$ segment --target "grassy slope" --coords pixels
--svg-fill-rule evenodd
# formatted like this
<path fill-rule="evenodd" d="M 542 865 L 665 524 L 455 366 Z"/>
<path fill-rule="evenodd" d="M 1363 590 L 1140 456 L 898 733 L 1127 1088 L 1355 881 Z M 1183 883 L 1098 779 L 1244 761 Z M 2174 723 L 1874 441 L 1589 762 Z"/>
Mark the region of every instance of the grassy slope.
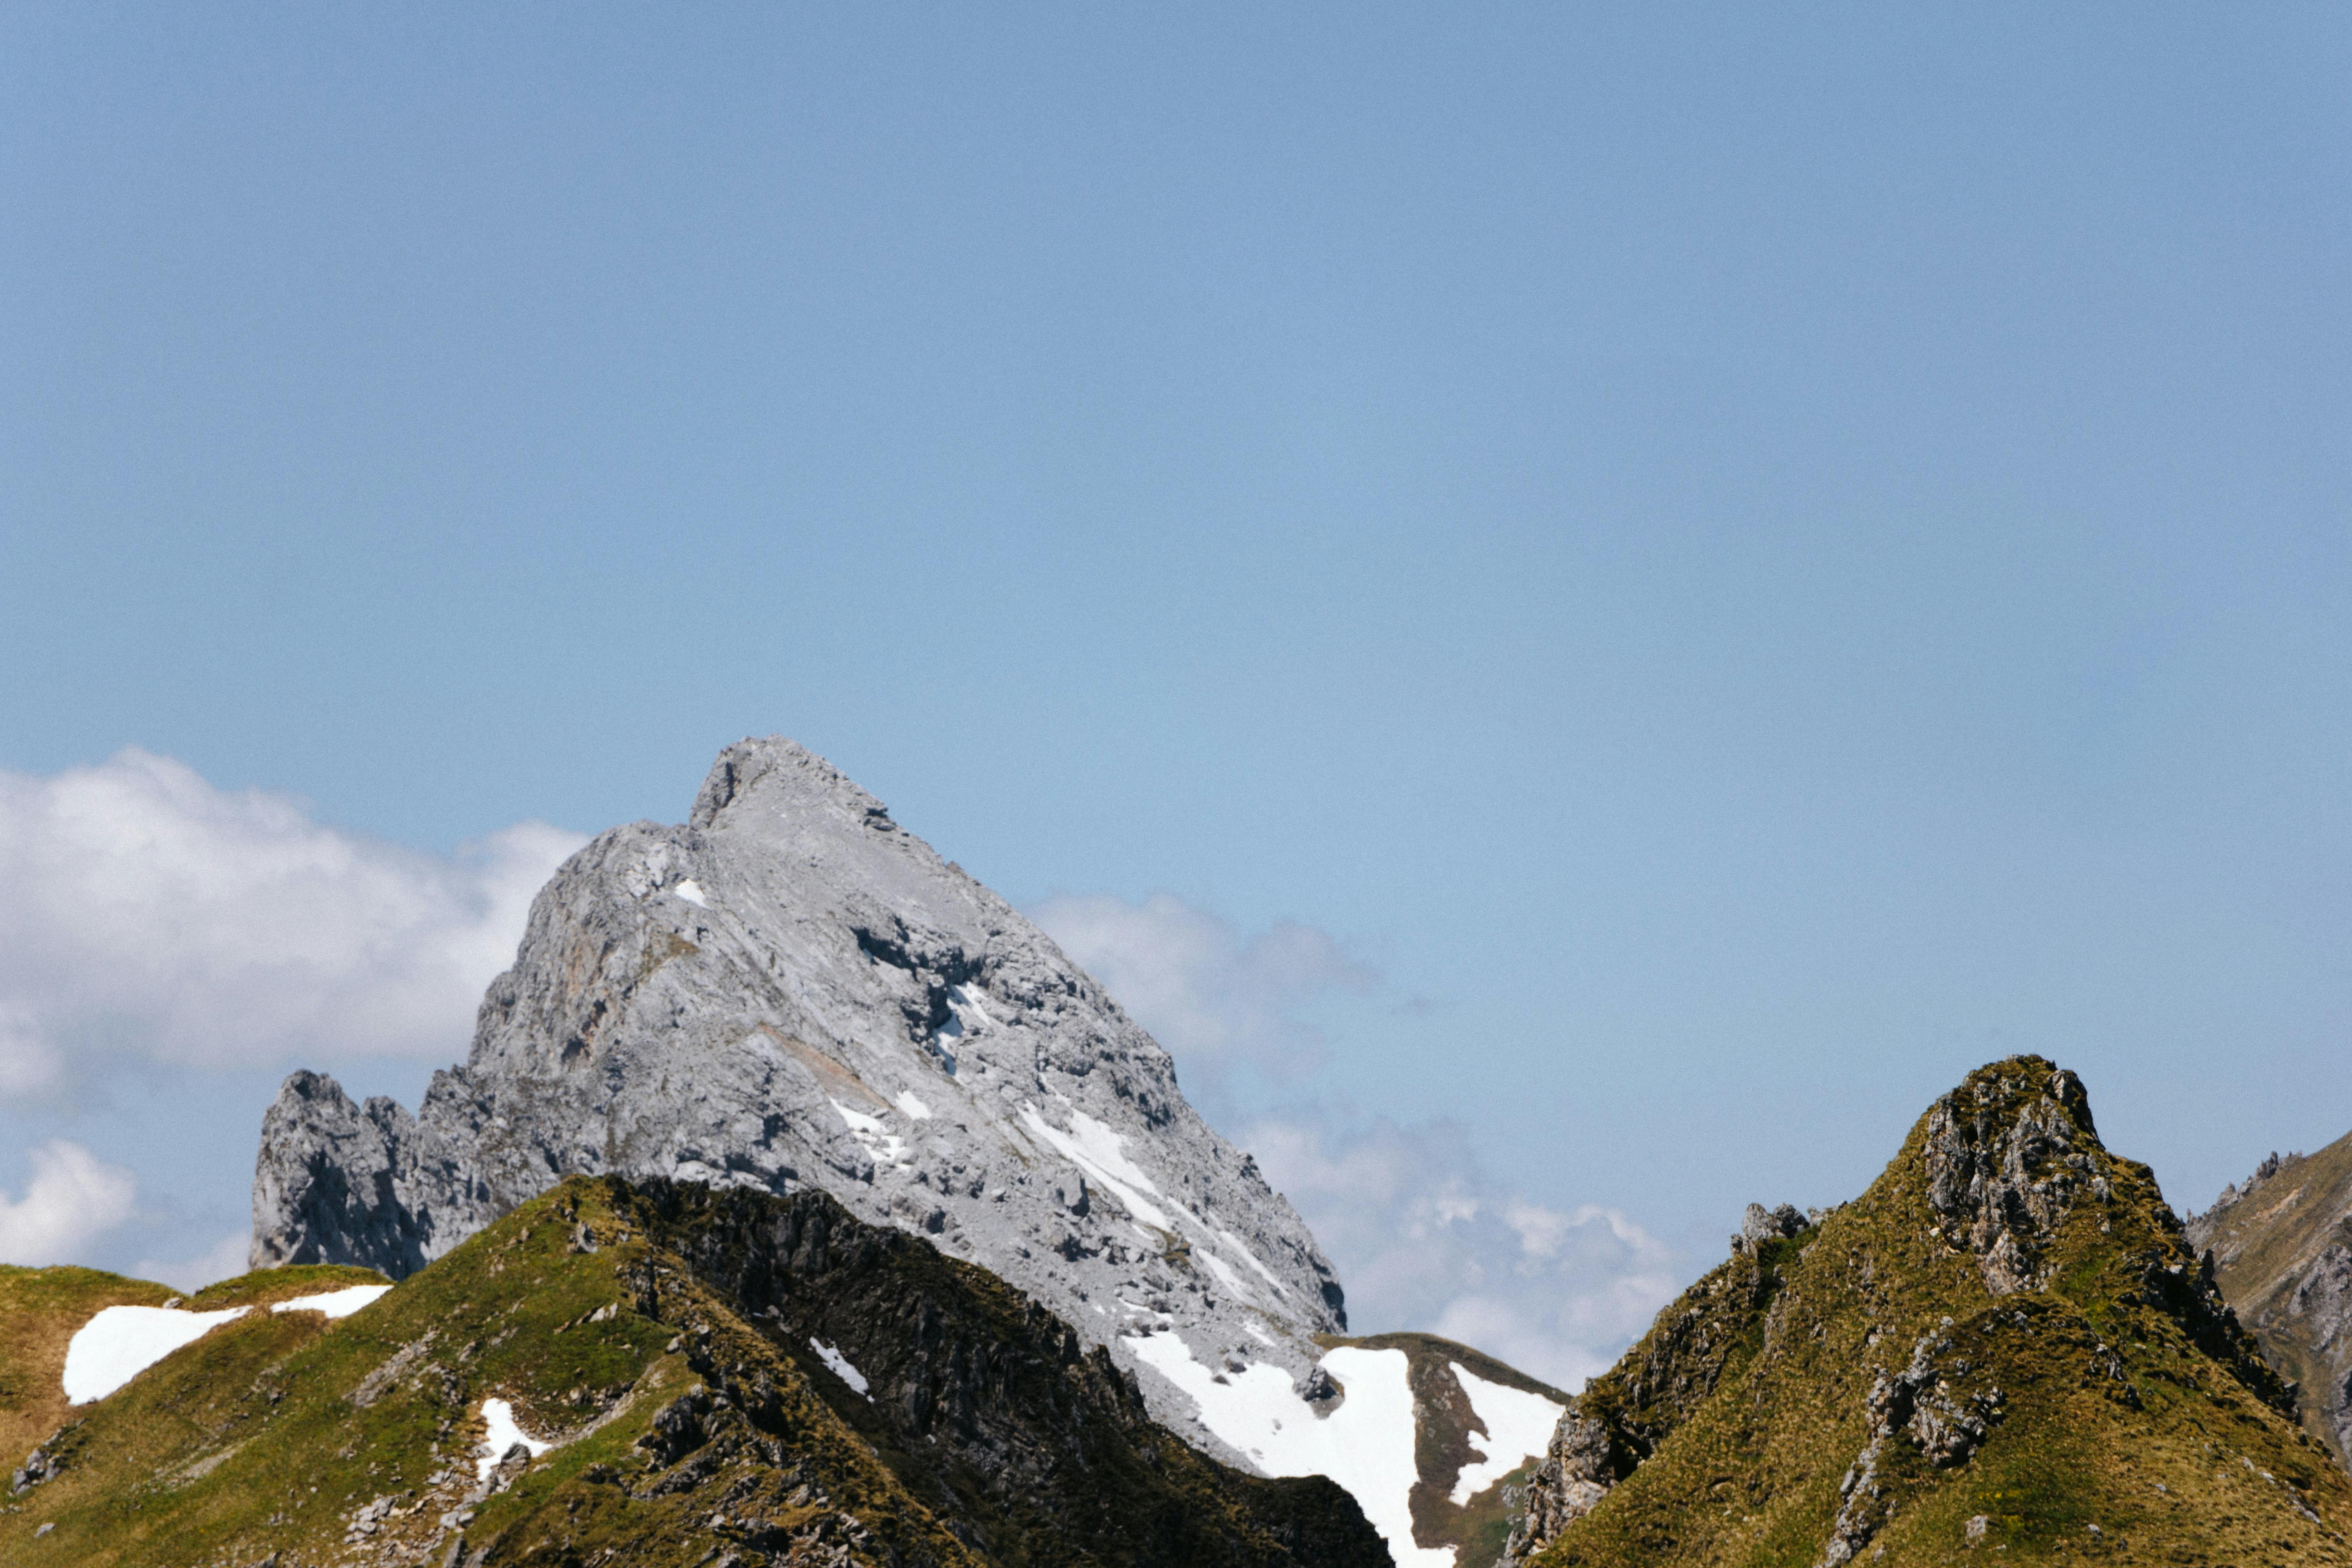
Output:
<path fill-rule="evenodd" d="M 862 1238 L 869 1289 L 917 1306 L 933 1329 L 961 1314 L 1010 1344 L 1026 1331 L 1028 1306 L 998 1282 L 909 1238 L 866 1230 L 826 1200 L 674 1194 L 665 1208 L 617 1181 L 572 1181 L 523 1207 L 357 1315 L 331 1325 L 314 1313 L 258 1314 L 225 1325 L 86 1410 L 65 1471 L 0 1511 L 0 1563 L 240 1568 L 277 1552 L 279 1566 L 441 1561 L 457 1534 L 487 1563 L 615 1563 L 667 1568 L 720 1559 L 924 1564 L 1290 1561 L 1261 1526 L 1319 1528 L 1320 1491 L 1234 1476 L 1150 1427 L 1139 1446 L 1091 1431 L 1123 1482 L 1104 1502 L 1114 1532 L 1142 1518 L 1206 1543 L 1180 1556 L 1076 1549 L 1074 1532 L 1100 1548 L 1103 1525 L 997 1500 L 985 1553 L 957 1538 L 975 1530 L 943 1514 L 976 1495 L 971 1475 L 949 1475 L 937 1437 L 911 1445 L 903 1420 L 845 1387 L 782 1322 L 807 1301 L 771 1300 L 755 1322 L 741 1296 L 711 1284 L 741 1233 L 779 1234 L 788 1205 L 827 1210 L 837 1235 Z M 163 1300 L 163 1288 L 51 1272 L 4 1281 L 26 1305 L 4 1324 L 43 1320 L 42 1342 L 66 1335 L 106 1299 Z M 508 1397 L 530 1433 L 569 1439 L 463 1518 L 482 1429 L 481 1399 Z M 245 1276 L 189 1302 L 206 1307 L 300 1294 L 366 1274 L 310 1268 Z M 1084 1360 L 1029 1394 L 1064 1416 L 1088 1412 Z M 865 1345 L 880 1394 L 883 1342 Z M 352 1527 L 372 1503 L 384 1515 L 364 1532 Z M 1357 1516 L 1338 1527 L 1378 1542 Z"/>
<path fill-rule="evenodd" d="M 2240 1372 L 2213 1324 L 2158 1304 L 2148 1268 L 2195 1267 L 2147 1167 L 2089 1146 L 2113 1201 L 2080 1203 L 2064 1220 L 2052 1247 L 2058 1271 L 2049 1289 L 1996 1297 L 1988 1291 L 1972 1254 L 1946 1241 L 1927 1197 L 1924 1117 L 1892 1165 L 1864 1194 L 1802 1235 L 1731 1258 L 1663 1312 L 1648 1336 L 1580 1397 L 1582 1410 L 1607 1422 L 1631 1473 L 1535 1560 L 1543 1564 L 1771 1564 L 1807 1568 L 1820 1561 L 1840 1510 L 1841 1484 L 1869 1438 L 1868 1396 L 1878 1371 L 1901 1372 L 1916 1343 L 1949 1318 L 1948 1346 L 1935 1357 L 1960 1396 L 1998 1393 L 2000 1414 L 1972 1459 L 1937 1469 L 1907 1440 L 1889 1441 L 1880 1466 L 1893 1513 L 1858 1559 L 1888 1568 L 1953 1562 L 1969 1549 L 1968 1521 L 1986 1519 L 1981 1549 L 2010 1563 L 2108 1561 L 2197 1564 L 2351 1563 L 2352 1484 L 2316 1443 L 2265 1400 L 2261 1370 Z M 2031 1095 L 2051 1079 L 2050 1065 L 2027 1057 L 1984 1069 L 1969 1081 Z"/>
<path fill-rule="evenodd" d="M 101 1309 L 117 1304 L 159 1306 L 175 1296 L 167 1287 L 76 1267 L 37 1269 L 0 1266 L 0 1479 L 68 1418 L 68 1410 L 60 1382 L 68 1344 L 73 1331 Z"/>
<path fill-rule="evenodd" d="M 2325 1442 L 2338 1444 L 2317 1394 L 2352 1373 L 2352 1345 L 2314 1343 L 2310 1323 L 2295 1320 L 2283 1309 L 2315 1259 L 2330 1244 L 2352 1245 L 2352 1134 L 2313 1154 L 2290 1158 L 2276 1173 L 2252 1186 L 2241 1199 L 2196 1220 L 2189 1228 L 2194 1240 L 2214 1251 L 2220 1286 L 2240 1317 L 2258 1336 L 2269 1359 L 2306 1391 L 2305 1425 Z M 2352 1447 L 2339 1447 L 2339 1458 L 2352 1467 Z"/>
<path fill-rule="evenodd" d="M 482 1395 L 509 1396 L 527 1428 L 544 1436 L 583 1426 L 625 1389 L 619 1419 L 562 1448 L 482 1507 L 468 1539 L 483 1542 L 524 1529 L 591 1467 L 642 1459 L 628 1447 L 666 1397 L 698 1382 L 684 1356 L 665 1350 L 675 1331 L 630 1312 L 586 1328 L 587 1314 L 621 1300 L 613 1269 L 629 1249 L 574 1253 L 571 1227 L 548 1223 L 546 1198 L 478 1237 L 367 1310 L 333 1325 L 313 1313 L 258 1314 L 225 1325 L 88 1409 L 78 1453 L 64 1475 L 27 1493 L 0 1523 L 0 1562 L 164 1567 L 250 1562 L 276 1551 L 287 1564 L 398 1559 L 401 1545 L 424 1546 L 471 1485 Z M 801 1387 L 795 1392 L 826 1475 L 844 1470 L 852 1500 L 870 1491 L 944 1563 L 965 1560 L 916 1509 L 891 1509 L 891 1480 Z M 355 1270 L 271 1270 L 217 1286 L 190 1305 L 224 1306 L 250 1296 L 305 1294 L 313 1276 Z M 690 1563 L 711 1542 L 680 1523 L 670 1549 L 642 1545 L 631 1562 Z M 355 1550 L 345 1546 L 351 1516 L 383 1496 L 402 1510 Z M 621 1513 L 686 1511 L 679 1499 L 621 1506 Z"/>
<path fill-rule="evenodd" d="M 1501 1557 L 1512 1521 L 1505 1499 L 1505 1488 L 1524 1484 L 1536 1461 L 1532 1459 L 1459 1506 L 1450 1499 L 1462 1468 L 1476 1458 L 1469 1443 L 1470 1433 L 1486 1430 L 1450 1367 L 1454 1362 L 1488 1382 L 1538 1394 L 1566 1405 L 1570 1396 L 1469 1346 L 1427 1333 L 1402 1332 L 1362 1337 L 1318 1336 L 1318 1342 L 1329 1349 L 1341 1346 L 1402 1350 L 1408 1355 L 1408 1382 L 1414 1397 L 1417 1468 L 1421 1478 L 1411 1496 L 1415 1543 L 1425 1547 L 1455 1546 L 1457 1568 L 1491 1568 Z"/>

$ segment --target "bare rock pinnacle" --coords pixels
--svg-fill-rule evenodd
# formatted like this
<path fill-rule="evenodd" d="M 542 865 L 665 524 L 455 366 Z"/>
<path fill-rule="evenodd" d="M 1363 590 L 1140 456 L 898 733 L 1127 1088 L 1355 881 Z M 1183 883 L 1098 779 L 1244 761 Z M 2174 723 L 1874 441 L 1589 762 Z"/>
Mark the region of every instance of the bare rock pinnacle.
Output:
<path fill-rule="evenodd" d="M 1213 1449 L 1189 1401 L 1125 1348 L 1134 1336 L 1174 1332 L 1205 1365 L 1234 1354 L 1307 1374 L 1318 1353 L 1307 1336 L 1345 1328 L 1342 1291 L 1307 1229 L 1248 1158 L 1208 1128 L 1179 1092 L 1170 1057 L 1045 935 L 991 891 L 894 823 L 881 803 L 797 743 L 775 738 L 740 742 L 720 754 L 682 827 L 636 823 L 605 832 L 566 863 L 536 899 L 515 965 L 488 988 L 467 1063 L 436 1074 L 415 1116 L 381 1098 L 357 1107 L 330 1078 L 297 1072 L 268 1111 L 256 1174 L 254 1265 L 353 1261 L 404 1277 L 568 1174 L 657 1175 L 782 1193 L 815 1184 L 865 1219 L 913 1231 L 1033 1295 L 1139 1373 L 1154 1414 Z"/>

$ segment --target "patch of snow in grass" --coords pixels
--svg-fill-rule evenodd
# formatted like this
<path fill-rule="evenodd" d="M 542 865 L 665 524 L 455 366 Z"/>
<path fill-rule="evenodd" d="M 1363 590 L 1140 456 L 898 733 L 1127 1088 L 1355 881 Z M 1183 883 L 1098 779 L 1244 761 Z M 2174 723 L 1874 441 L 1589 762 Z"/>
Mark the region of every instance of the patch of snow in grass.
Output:
<path fill-rule="evenodd" d="M 1124 1340 L 1136 1356 L 1194 1399 L 1205 1427 L 1275 1477 L 1324 1474 L 1352 1495 L 1388 1545 L 1398 1568 L 1454 1568 L 1454 1548 L 1422 1548 L 1412 1542 L 1410 1495 L 1418 1479 L 1413 1402 L 1408 1381 L 1408 1359 L 1402 1351 L 1343 1347 L 1328 1352 L 1319 1363 L 1345 1389 L 1345 1399 L 1327 1416 L 1319 1418 L 1279 1367 L 1259 1363 L 1222 1377 L 1195 1359 L 1178 1335 L 1160 1334 Z"/>
<path fill-rule="evenodd" d="M 92 1317 L 69 1341 L 62 1375 L 63 1388 L 70 1405 L 88 1404 L 102 1398 L 124 1385 L 138 1373 L 225 1322 L 243 1315 L 248 1309 L 240 1307 L 208 1312 L 190 1312 L 174 1309 L 120 1305 L 105 1308 Z"/>
<path fill-rule="evenodd" d="M 871 1399 L 867 1379 L 834 1346 L 812 1337 L 809 1343 L 827 1367 L 860 1395 Z"/>
<path fill-rule="evenodd" d="M 687 879 L 679 881 L 670 889 L 675 896 L 698 907 L 708 909 L 707 898 L 704 891 L 694 879 Z"/>
<path fill-rule="evenodd" d="M 299 1310 L 316 1310 L 333 1320 L 348 1317 L 388 1293 L 394 1288 L 389 1285 L 356 1285 L 338 1290 L 288 1300 L 272 1304 L 271 1310 L 279 1313 Z"/>
<path fill-rule="evenodd" d="M 556 1445 L 531 1437 L 521 1429 L 515 1419 L 511 1405 L 504 1399 L 490 1396 L 483 1401 L 482 1411 L 488 1427 L 478 1463 L 478 1481 L 487 1482 L 499 1463 L 514 1446 L 520 1443 L 534 1458 L 549 1451 Z"/>
<path fill-rule="evenodd" d="M 1486 1432 L 1483 1439 L 1475 1433 L 1467 1434 L 1467 1441 L 1480 1457 L 1460 1471 L 1450 1500 L 1461 1506 L 1528 1459 L 1544 1452 L 1565 1407 L 1549 1397 L 1481 1379 L 1455 1363 L 1450 1366 Z"/>

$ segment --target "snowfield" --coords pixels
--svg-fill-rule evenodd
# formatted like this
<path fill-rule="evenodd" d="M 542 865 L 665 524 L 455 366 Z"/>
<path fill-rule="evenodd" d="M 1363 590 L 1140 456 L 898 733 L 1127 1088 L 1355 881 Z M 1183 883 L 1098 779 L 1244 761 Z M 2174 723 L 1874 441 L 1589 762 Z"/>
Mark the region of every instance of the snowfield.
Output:
<path fill-rule="evenodd" d="M 280 1313 L 298 1310 L 317 1310 L 331 1320 L 345 1318 L 385 1295 L 394 1288 L 389 1285 L 358 1285 L 333 1291 L 289 1300 L 273 1304 L 270 1310 Z"/>
<path fill-rule="evenodd" d="M 99 1311 L 70 1339 L 61 1377 L 69 1405 L 89 1404 L 110 1394 L 143 1371 L 225 1322 L 244 1315 L 248 1309 L 240 1307 L 208 1312 L 190 1312 L 176 1309 L 116 1305 Z"/>
<path fill-rule="evenodd" d="M 219 1326 L 254 1309 L 243 1306 L 200 1313 L 176 1309 L 119 1305 L 99 1310 L 69 1341 L 61 1379 L 69 1405 L 90 1404 L 117 1391 L 142 1372 Z M 316 1310 L 335 1321 L 349 1316 L 390 1292 L 391 1285 L 361 1285 L 274 1303 L 270 1311 Z"/>
<path fill-rule="evenodd" d="M 1462 1468 L 1450 1500 L 1459 1507 L 1533 1457 L 1543 1454 L 1565 1407 L 1546 1396 L 1483 1380 L 1455 1363 L 1450 1367 L 1487 1433 L 1483 1439 L 1475 1432 L 1468 1435 L 1469 1443 L 1481 1458 Z"/>
<path fill-rule="evenodd" d="M 1454 1568 L 1454 1547 L 1420 1547 L 1412 1540 L 1410 1493 L 1420 1478 L 1415 1457 L 1416 1431 L 1406 1352 L 1343 1346 L 1327 1352 L 1318 1363 L 1343 1388 L 1345 1396 L 1328 1416 L 1318 1416 L 1279 1367 L 1262 1363 L 1220 1372 L 1200 1363 L 1177 1334 L 1129 1336 L 1124 1342 L 1139 1358 L 1194 1399 L 1204 1426 L 1275 1477 L 1324 1474 L 1352 1495 L 1388 1545 L 1398 1568 Z M 1487 1433 L 1469 1436 L 1480 1458 L 1463 1469 L 1453 1497 L 1459 1505 L 1544 1449 L 1563 1407 L 1552 1400 L 1477 1378 L 1456 1363 L 1451 1367 Z"/>

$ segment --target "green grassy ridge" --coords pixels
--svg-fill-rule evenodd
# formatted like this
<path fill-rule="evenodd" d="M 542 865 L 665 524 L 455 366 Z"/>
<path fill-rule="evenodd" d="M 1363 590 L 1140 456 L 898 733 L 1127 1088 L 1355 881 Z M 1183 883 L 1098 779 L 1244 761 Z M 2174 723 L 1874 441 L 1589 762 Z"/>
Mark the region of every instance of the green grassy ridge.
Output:
<path fill-rule="evenodd" d="M 69 1414 L 60 1380 L 71 1333 L 105 1307 L 116 1305 L 162 1306 L 178 1294 L 163 1285 L 78 1267 L 38 1268 L 0 1266 L 0 1480 L 4 1480 L 35 1446 L 58 1428 Z"/>
<path fill-rule="evenodd" d="M 648 1457 L 631 1447 L 665 1400 L 699 1382 L 685 1357 L 667 1351 L 673 1329 L 625 1310 L 602 1325 L 584 1322 L 598 1309 L 625 1307 L 614 1269 L 628 1250 L 575 1252 L 576 1223 L 550 1224 L 551 1197 L 524 1207 L 358 1315 L 332 1323 L 312 1313 L 255 1313 L 220 1327 L 87 1410 L 78 1461 L 0 1516 L 0 1562 L 90 1564 L 243 1564 L 277 1552 L 284 1564 L 398 1560 L 434 1542 L 440 1513 L 460 1507 L 472 1486 L 483 1396 L 507 1396 L 529 1431 L 569 1436 L 608 1413 L 619 1418 L 557 1449 L 480 1508 L 465 1538 L 507 1561 L 502 1544 L 593 1464 L 644 1469 Z M 690 1563 L 723 1537 L 691 1527 L 686 1498 L 627 1506 L 631 1563 Z M 846 1472 L 854 1498 L 877 1489 L 924 1535 L 927 1520 L 819 1406 L 805 1412 L 817 1430 L 803 1435 L 819 1476 Z M 225 1282 L 192 1306 L 273 1301 L 368 1278 L 362 1271 L 303 1267 Z M 355 1546 L 345 1542 L 351 1516 L 380 1497 L 402 1510 Z M 931 1524 L 934 1551 L 912 1560 L 958 1563 L 967 1559 Z"/>
<path fill-rule="evenodd" d="M 1510 1489 L 1525 1484 L 1537 1461 L 1529 1460 L 1460 1505 L 1451 1496 L 1463 1467 L 1476 1458 L 1469 1442 L 1472 1430 L 1485 1431 L 1451 1367 L 1457 1363 L 1482 1379 L 1570 1405 L 1570 1396 L 1473 1347 L 1431 1333 L 1406 1331 L 1357 1337 L 1318 1335 L 1317 1342 L 1326 1348 L 1399 1349 L 1408 1356 L 1408 1384 L 1413 1396 L 1417 1481 L 1410 1496 L 1414 1542 L 1423 1547 L 1454 1546 L 1457 1568 L 1490 1568 L 1501 1559 L 1511 1528 Z"/>
<path fill-rule="evenodd" d="M 2108 1201 L 2078 1201 L 2048 1241 L 2049 1288 L 1998 1297 L 1928 1200 L 1925 1116 L 1876 1184 L 1801 1235 L 1734 1255 L 1662 1312 L 1647 1335 L 1579 1396 L 1580 1410 L 1606 1426 L 1617 1485 L 1533 1560 L 1544 1565 L 1722 1564 L 1809 1568 L 1822 1562 L 1842 1509 L 1841 1487 L 1870 1440 L 1874 1382 L 1904 1371 L 1923 1338 L 1938 1335 L 1939 1396 L 1990 1415 L 1983 1445 L 1962 1462 L 1938 1467 L 1905 1435 L 1883 1443 L 1877 1472 L 1885 1518 L 1856 1560 L 1895 1568 L 1995 1552 L 2003 1563 L 2332 1563 L 2351 1562 L 2352 1483 L 2282 1409 L 2286 1394 L 2237 1329 L 2195 1296 L 2196 1264 L 2148 1170 L 2099 1146 L 2084 1103 L 2074 1124 Z M 2013 1116 L 2027 1105 L 2067 1099 L 2067 1080 L 2040 1058 L 2018 1058 L 1979 1070 L 1955 1093 Z M 1971 1546 L 1968 1521 L 1980 1517 L 1984 1534 Z"/>
<path fill-rule="evenodd" d="M 1350 1563 L 1386 1560 L 1354 1504 L 1328 1482 L 1267 1482 L 1217 1467 L 1145 1419 L 1135 1390 L 1102 1355 L 1080 1356 L 1067 1328 L 994 1279 L 911 1238 L 862 1226 L 821 1193 L 790 1198 L 582 1178 L 529 1203 L 349 1319 L 259 1311 L 223 1325 L 79 1413 L 64 1471 L 0 1508 L 0 1563 L 215 1568 L 442 1562 L 455 1545 L 469 1568 L 508 1563 L 674 1565 L 813 1560 L 905 1565 Z M 487 1395 L 510 1400 L 525 1430 L 561 1444 L 468 1508 Z M 167 1300 L 163 1288 L 74 1275 L 9 1280 L 20 1303 L 48 1302 L 51 1336 L 72 1331 L 103 1299 Z M 986 1445 L 975 1451 L 940 1394 L 957 1386 L 938 1358 L 953 1342 L 999 1347 Z M 212 1287 L 189 1306 L 258 1305 L 374 1278 L 364 1271 L 315 1267 L 269 1271 Z M 806 1347 L 815 1322 L 875 1378 L 875 1401 L 858 1396 Z M 992 1477 L 1016 1447 L 1045 1455 L 1038 1486 L 1011 1495 Z M 829 1258 L 760 1251 L 785 1232 L 833 1237 Z M 1102 1493 L 1090 1506 L 1073 1494 L 1071 1464 Z M 1366 1542 L 1379 1556 L 1315 1550 L 1333 1540 Z"/>

